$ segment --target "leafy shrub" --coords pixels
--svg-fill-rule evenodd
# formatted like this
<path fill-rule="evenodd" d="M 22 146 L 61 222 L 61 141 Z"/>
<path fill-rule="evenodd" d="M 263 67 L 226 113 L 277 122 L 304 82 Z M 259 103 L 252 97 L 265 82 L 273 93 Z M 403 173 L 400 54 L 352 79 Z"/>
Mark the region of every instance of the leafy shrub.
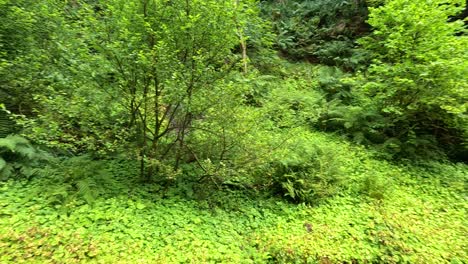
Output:
<path fill-rule="evenodd" d="M 290 162 L 279 163 L 278 165 L 274 164 L 275 170 L 275 180 L 280 182 L 284 193 L 295 201 L 312 203 L 322 198 L 330 196 L 337 192 L 337 186 L 340 180 L 339 173 L 341 172 L 337 169 L 337 165 L 329 160 L 334 157 L 329 154 L 321 153 L 321 151 L 317 151 L 309 161 L 301 161 L 300 163 Z"/>
<path fill-rule="evenodd" d="M 372 34 L 359 40 L 362 47 L 372 53 L 373 60 L 367 72 L 357 77 L 356 90 L 372 101 L 371 108 L 376 110 L 386 121 L 382 126 L 377 124 L 379 133 L 385 136 L 385 144 L 393 149 L 394 156 L 412 156 L 416 155 L 432 157 L 436 149 L 442 149 L 446 154 L 460 157 L 466 152 L 467 128 L 467 75 L 467 55 L 468 37 L 459 33 L 464 32 L 463 21 L 449 21 L 449 17 L 456 14 L 464 7 L 464 1 L 424 1 L 390 0 L 384 5 L 370 10 L 369 24 L 374 28 Z"/>
<path fill-rule="evenodd" d="M 378 110 L 371 100 L 356 90 L 356 84 L 352 79 L 351 75 L 335 67 L 319 67 L 316 72 L 316 88 L 322 93 L 325 100 L 320 107 L 320 114 L 315 124 L 310 124 L 315 128 L 324 131 L 338 131 L 343 135 L 356 143 L 369 145 L 370 144 L 381 144 L 385 142 L 385 134 L 382 134 L 380 129 L 386 125 L 388 121 Z"/>
<path fill-rule="evenodd" d="M 351 90 L 352 86 L 344 81 L 342 81 L 350 75 L 346 73 L 336 67 L 319 67 L 316 72 L 316 81 L 318 85 L 318 89 L 323 92 L 328 102 L 334 101 L 338 101 L 344 104 L 350 104 L 354 98 Z"/>
<path fill-rule="evenodd" d="M 321 48 L 314 53 L 319 59 L 321 63 L 326 65 L 338 67 L 348 71 L 354 70 L 365 69 L 370 62 L 370 53 L 360 48 L 351 41 L 341 40 L 333 40 L 324 43 Z"/>
<path fill-rule="evenodd" d="M 273 156 L 269 164 L 263 173 L 271 178 L 271 188 L 275 191 L 297 202 L 302 202 L 313 203 L 336 194 L 342 185 L 344 178 L 339 151 L 333 144 L 327 144 L 327 142 L 320 142 L 321 138 L 313 138 L 313 135 L 298 129 L 295 132 L 295 139 L 288 142 L 279 149 Z"/>
<path fill-rule="evenodd" d="M 278 86 L 272 89 L 264 101 L 262 111 L 264 116 L 271 120 L 275 126 L 282 129 L 286 129 L 304 126 L 309 126 L 318 122 L 322 109 L 319 107 L 323 104 L 324 96 L 320 93 L 313 90 L 308 84 L 299 80 L 289 79 L 280 82 Z"/>

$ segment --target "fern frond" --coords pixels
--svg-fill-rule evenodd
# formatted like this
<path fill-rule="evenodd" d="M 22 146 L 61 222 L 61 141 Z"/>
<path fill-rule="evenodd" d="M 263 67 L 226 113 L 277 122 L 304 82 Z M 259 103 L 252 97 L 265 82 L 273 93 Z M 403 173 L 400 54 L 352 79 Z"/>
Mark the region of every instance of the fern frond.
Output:
<path fill-rule="evenodd" d="M 69 195 L 67 186 L 63 185 L 59 185 L 55 184 L 47 193 L 48 201 L 51 204 L 56 204 L 54 203 L 60 204 L 64 203 L 64 202 L 68 197 Z"/>
<path fill-rule="evenodd" d="M 21 165 L 20 170 L 21 175 L 26 176 L 24 177 L 29 178 L 36 174 L 38 171 L 37 169 L 32 167 L 26 166 L 22 166 Z"/>
<path fill-rule="evenodd" d="M 17 151 L 17 146 L 22 146 L 29 145 L 29 141 L 23 137 L 16 135 L 10 135 L 4 138 L 0 138 L 0 148 L 6 148 L 10 151 L 15 152 Z"/>
<path fill-rule="evenodd" d="M 85 178 L 76 182 L 77 192 L 78 195 L 84 198 L 84 199 L 87 203 L 91 204 L 94 202 L 95 198 L 95 196 L 93 190 L 92 191 L 93 180 L 89 178 Z"/>
<path fill-rule="evenodd" d="M 36 156 L 36 150 L 30 145 L 28 145 L 18 144 L 15 149 L 15 153 L 16 153 L 24 157 L 26 157 L 30 159 L 34 159 Z"/>
<path fill-rule="evenodd" d="M 12 165 L 10 164 L 6 164 L 4 168 L 1 170 L 0 171 L 0 180 L 6 180 L 11 177 L 12 174 L 13 176 L 14 170 L 14 169 Z"/>

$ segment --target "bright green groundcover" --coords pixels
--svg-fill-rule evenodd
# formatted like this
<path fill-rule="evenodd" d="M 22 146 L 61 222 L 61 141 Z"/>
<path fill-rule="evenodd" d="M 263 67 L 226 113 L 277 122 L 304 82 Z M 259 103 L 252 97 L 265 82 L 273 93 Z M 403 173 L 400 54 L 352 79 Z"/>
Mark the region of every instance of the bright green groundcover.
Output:
<path fill-rule="evenodd" d="M 238 192 L 225 192 L 220 203 L 214 206 L 206 201 L 189 200 L 176 195 L 163 198 L 150 192 L 150 187 L 109 198 L 98 198 L 92 205 L 77 201 L 59 205 L 52 203 L 40 195 L 31 196 L 32 189 L 42 185 L 40 179 L 27 182 L 12 181 L 0 184 L 0 263 L 7 263 L 464 263 L 468 260 L 467 251 L 467 230 L 465 217 L 467 206 L 464 190 L 466 181 L 466 165 L 436 165 L 437 169 L 424 169 L 412 167 L 399 167 L 387 164 L 387 169 L 392 170 L 392 187 L 384 199 L 376 199 L 350 192 L 329 199 L 316 205 L 292 204 L 276 198 L 251 197 Z M 441 176 L 441 171 L 448 175 Z"/>

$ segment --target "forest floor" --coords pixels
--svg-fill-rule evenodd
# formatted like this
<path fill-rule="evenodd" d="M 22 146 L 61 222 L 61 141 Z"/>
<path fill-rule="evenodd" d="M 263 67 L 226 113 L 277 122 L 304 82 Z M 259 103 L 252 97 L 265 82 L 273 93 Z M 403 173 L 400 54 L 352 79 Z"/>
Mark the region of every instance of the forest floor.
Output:
<path fill-rule="evenodd" d="M 397 165 L 375 159 L 367 159 L 373 166 L 357 163 L 355 173 L 379 177 L 379 182 L 369 181 L 364 193 L 351 188 L 323 201 L 311 205 L 290 203 L 281 198 L 243 192 L 224 190 L 203 199 L 188 199 L 177 186 L 167 190 L 163 196 L 155 185 L 135 184 L 122 170 L 116 177 L 120 184 L 118 188 L 98 197 L 91 204 L 72 196 L 61 202 L 49 195 L 54 190 L 46 180 L 39 177 L 28 180 L 19 180 L 0 183 L 0 263 L 468 263 L 466 183 L 468 171 L 467 165 L 431 162 L 425 165 Z"/>

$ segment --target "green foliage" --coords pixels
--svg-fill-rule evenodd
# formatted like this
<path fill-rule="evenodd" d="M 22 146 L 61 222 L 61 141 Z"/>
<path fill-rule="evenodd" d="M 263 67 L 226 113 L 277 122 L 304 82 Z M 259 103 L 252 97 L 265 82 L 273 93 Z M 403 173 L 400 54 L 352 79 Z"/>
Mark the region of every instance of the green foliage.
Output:
<path fill-rule="evenodd" d="M 29 41 L 26 41 L 32 33 L 33 28 L 32 27 L 36 20 L 33 13 L 28 10 L 24 9 L 25 6 L 31 4 L 33 1 L 0 1 L 1 12 L 0 15 L 1 20 L 0 33 L 0 47 L 2 51 L 2 57 L 13 57 L 25 52 L 28 52 L 31 44 L 33 44 Z"/>
<path fill-rule="evenodd" d="M 46 189 L 51 182 L 44 178 L 34 178 L 29 181 L 11 181 L 0 183 L 0 259 L 2 263 L 34 262 L 101 263 L 177 263 L 185 262 L 208 263 L 341 263 L 345 262 L 372 263 L 443 263 L 447 262 L 462 263 L 468 257 L 465 248 L 465 235 L 467 230 L 464 224 L 465 212 L 464 196 L 467 171 L 466 165 L 458 164 L 425 163 L 417 165 L 395 165 L 370 158 L 368 151 L 352 149 L 347 144 L 333 140 L 329 140 L 342 148 L 341 153 L 347 157 L 342 163 L 344 172 L 350 177 L 361 178 L 377 175 L 392 183 L 391 196 L 379 200 L 356 196 L 353 190 L 346 191 L 312 207 L 303 204 L 295 205 L 276 199 L 244 196 L 241 192 L 225 192 L 222 196 L 223 206 L 211 208 L 205 203 L 184 199 L 174 194 L 163 199 L 153 191 L 154 186 L 133 182 L 139 176 L 131 171 L 131 163 L 107 160 L 108 168 L 114 171 L 123 188 L 119 193 L 114 192 L 115 185 L 106 184 L 104 195 L 96 198 L 93 206 L 76 201 L 70 209 L 64 212 L 60 207 L 50 205 L 45 191 L 31 197 L 30 192 L 39 187 Z"/>
<path fill-rule="evenodd" d="M 347 100 L 352 103 L 346 104 L 339 99 L 333 99 L 326 103 L 321 115 L 318 124 L 314 127 L 327 131 L 340 131 L 341 134 L 355 143 L 361 144 L 370 145 L 381 151 L 381 155 L 390 159 L 395 152 L 394 148 L 398 149 L 400 146 L 391 142 L 382 131 L 389 122 L 386 117 L 382 115 L 374 104 L 366 98 L 356 96 L 351 88 L 349 92 L 341 91 L 334 94 L 338 96 L 345 95 Z M 339 83 L 333 86 L 340 86 Z"/>
<path fill-rule="evenodd" d="M 37 172 L 34 166 L 38 164 L 40 161 L 48 158 L 46 153 L 38 151 L 31 145 L 27 139 L 17 135 L 11 135 L 0 139 L 0 180 L 5 180 L 17 177 L 24 177 L 29 178 Z"/>
<path fill-rule="evenodd" d="M 275 126 L 282 129 L 293 128 L 303 126 L 308 126 L 317 123 L 322 113 L 320 107 L 323 103 L 325 97 L 320 93 L 311 89 L 310 84 L 307 80 L 289 78 L 285 80 L 273 80 L 269 83 L 270 89 L 268 96 L 262 100 L 262 113 L 273 122 Z"/>
<path fill-rule="evenodd" d="M 462 144 L 466 145 L 466 109 L 468 100 L 467 69 L 468 54 L 466 48 L 468 44 L 468 37 L 458 34 L 464 31 L 462 21 L 448 22 L 448 17 L 460 11 L 463 6 L 464 1 L 426 1 L 410 2 L 402 0 L 393 0 L 380 7 L 371 9 L 369 23 L 374 29 L 371 35 L 360 40 L 362 46 L 373 53 L 373 62 L 365 76 L 362 76 L 356 84 L 358 92 L 371 99 L 381 116 L 385 117 L 387 124 L 378 131 L 387 137 L 387 141 L 391 140 L 396 147 L 395 154 L 417 154 L 419 149 L 432 149 L 436 146 L 442 147 L 448 154 L 461 155 L 466 147 L 458 147 Z"/>
<path fill-rule="evenodd" d="M 334 67 L 318 67 L 316 75 L 316 81 L 318 85 L 319 90 L 324 93 L 327 101 L 328 102 L 338 101 L 339 103 L 348 104 L 352 103 L 352 100 L 355 99 L 351 91 L 352 86 L 343 81 L 343 79 L 347 78 L 349 75 L 345 73 L 338 68 Z"/>
<path fill-rule="evenodd" d="M 467 232 L 461 223 L 450 222 L 464 214 L 460 209 L 460 203 L 455 196 L 463 195 L 463 191 L 455 186 L 445 188 L 438 178 L 452 177 L 453 182 L 459 184 L 465 181 L 456 175 L 464 170 L 458 165 L 439 164 L 433 163 L 423 165 L 445 169 L 430 172 L 424 167 L 409 166 L 405 168 L 401 166 L 397 167 L 374 160 L 367 160 L 362 167 L 378 169 L 369 171 L 373 175 L 378 174 L 386 180 L 391 180 L 393 185 L 392 198 L 381 201 L 375 200 L 365 204 L 352 197 L 338 197 L 328 200 L 327 204 L 315 207 L 311 213 L 295 224 L 280 224 L 272 230 L 257 235 L 255 240 L 263 250 L 268 251 L 272 260 L 278 263 L 336 263 L 351 262 L 364 263 L 368 262 L 385 263 L 431 263 L 450 262 L 461 263 L 466 256 L 462 248 L 447 250 L 452 241 L 463 243 L 461 238 L 453 238 L 459 232 Z M 383 175 L 383 170 L 387 173 L 392 169 L 392 175 Z"/>
<path fill-rule="evenodd" d="M 0 177 L 6 181 L 0 181 L 0 263 L 32 262 L 79 263 L 461 263 L 466 260 L 465 191 L 467 165 L 414 159 L 396 164 L 378 158 L 438 155 L 441 146 L 447 153 L 462 156 L 468 134 L 466 115 L 467 38 L 461 22 L 453 16 L 463 8 L 463 2 L 390 0 L 381 1 L 303 0 L 271 1 L 231 0 L 149 0 L 69 1 L 47 0 L 0 1 L 0 137 L 20 128 L 23 135 L 0 138 Z M 48 147 L 57 157 L 40 167 L 46 155 L 33 147 L 30 141 Z M 356 44 L 355 39 L 367 32 L 367 6 L 372 6 L 368 22 L 375 30 Z M 259 18 L 259 7 L 268 18 L 278 38 L 273 44 L 270 23 Z M 338 137 L 379 146 L 369 150 Z M 309 63 L 292 63 L 279 58 L 284 55 L 294 59 L 308 59 Z M 330 66 L 310 66 L 310 62 L 319 62 Z M 274 55 L 272 45 L 282 51 Z M 339 131 L 335 136 L 322 131 Z"/>
<path fill-rule="evenodd" d="M 363 160 L 361 166 L 365 167 L 361 176 L 356 190 L 360 193 L 378 201 L 384 201 L 382 200 L 391 201 L 394 197 L 392 196 L 395 189 L 395 181 L 401 176 L 398 174 L 402 172 L 402 170 L 384 162 L 383 161 L 377 162 L 375 160 L 367 158 L 368 159 Z"/>
<path fill-rule="evenodd" d="M 315 203 L 324 198 L 330 197 L 338 192 L 343 182 L 342 162 L 339 156 L 339 149 L 332 145 L 328 144 L 321 139 L 315 138 L 312 134 L 302 133 L 300 130 L 295 132 L 295 139 L 287 143 L 277 155 L 269 166 L 274 188 L 281 193 L 295 201 L 300 202 Z"/>
<path fill-rule="evenodd" d="M 9 111 L 5 109 L 4 105 L 0 104 L 0 138 L 1 138 L 5 137 L 14 132 L 15 128 L 15 124 L 13 120 L 11 119 Z"/>
<path fill-rule="evenodd" d="M 141 176 L 149 181 L 156 175 L 158 161 L 162 160 L 167 164 L 171 163 L 175 172 L 192 154 L 192 148 L 200 158 L 205 154 L 188 144 L 196 134 L 194 126 L 206 127 L 203 122 L 212 123 L 210 112 L 225 112 L 225 102 L 240 102 L 241 94 L 233 90 L 231 73 L 238 68 L 239 57 L 235 52 L 240 36 L 247 32 L 252 41 L 263 42 L 257 34 L 256 25 L 248 23 L 249 19 L 258 20 L 253 1 L 239 1 L 237 5 L 230 1 L 128 1 L 116 0 L 100 4 L 84 1 L 66 5 L 63 9 L 53 4 L 49 5 L 63 21 L 51 20 L 50 24 L 61 23 L 66 27 L 54 28 L 53 33 L 57 35 L 52 46 L 56 57 L 51 65 L 51 74 L 42 78 L 46 84 L 35 96 L 37 114 L 21 119 L 21 124 L 25 127 L 24 134 L 36 142 L 80 155 L 89 152 L 105 155 L 124 151 L 140 160 Z M 225 125 L 210 128 L 215 134 L 220 135 Z"/>
<path fill-rule="evenodd" d="M 93 258 L 96 253 L 96 242 L 92 241 L 87 241 L 83 244 L 83 239 L 80 234 L 76 233 L 69 237 L 58 230 L 52 230 L 35 226 L 19 232 L 11 231 L 0 235 L 0 245 L 5 246 L 14 246 L 16 252 L 21 252 L 21 256 L 17 255 L 13 252 L 3 252 L 8 254 L 8 256 L 4 255 L 2 262 L 9 262 L 15 259 L 21 259 L 21 262 L 47 262 L 58 263 L 63 261 L 65 257 L 68 263 L 79 263 Z"/>
<path fill-rule="evenodd" d="M 466 95 L 466 36 L 458 35 L 463 29 L 461 21 L 449 22 L 448 17 L 458 11 L 463 6 L 455 4 L 445 5 L 434 3 L 408 4 L 404 1 L 387 1 L 387 3 L 371 9 L 370 23 L 375 29 L 370 35 L 359 40 L 361 47 L 372 53 L 373 61 L 366 71 L 353 76 L 332 68 L 320 68 L 317 75 L 318 87 L 325 95 L 327 101 L 318 122 L 314 127 L 324 130 L 337 131 L 356 142 L 374 146 L 380 151 L 380 155 L 387 158 L 420 158 L 443 159 L 447 156 L 463 160 L 466 153 Z"/>
<path fill-rule="evenodd" d="M 108 168 L 105 160 L 94 160 L 89 156 L 84 155 L 68 158 L 61 160 L 59 159 L 51 160 L 47 166 L 39 170 L 38 173 L 46 184 L 46 189 L 40 187 L 36 189 L 31 193 L 31 197 L 38 195 L 43 192 L 42 196 L 47 197 L 47 201 L 52 205 L 63 205 L 66 210 L 74 206 L 76 201 L 83 201 L 89 204 L 93 204 L 97 197 L 103 194 L 105 189 L 107 193 L 119 193 L 120 191 L 118 182 L 115 179 L 113 173 L 119 173 Z M 126 173 L 131 173 L 131 171 L 126 171 Z M 111 187 L 113 188 L 106 188 L 106 186 Z"/>
<path fill-rule="evenodd" d="M 23 114 L 30 115 L 34 106 L 34 95 L 44 87 L 46 77 L 50 72 L 52 63 L 56 54 L 55 47 L 55 43 L 51 40 L 62 19 L 57 16 L 56 10 L 62 6 L 58 1 L 40 1 L 21 0 L 17 1 L 0 1 L 0 100 L 13 114 Z"/>
<path fill-rule="evenodd" d="M 364 22 L 367 14 L 367 8 L 364 1 L 358 1 L 352 2 L 337 0 L 311 1 L 307 0 L 301 1 L 262 1 L 261 5 L 265 16 L 272 21 L 274 31 L 277 35 L 276 47 L 292 58 L 306 58 L 310 60 L 330 65 L 342 66 L 346 68 L 355 68 L 357 64 L 362 62 L 360 58 L 360 52 L 355 49 L 354 39 L 367 30 L 366 26 Z"/>

